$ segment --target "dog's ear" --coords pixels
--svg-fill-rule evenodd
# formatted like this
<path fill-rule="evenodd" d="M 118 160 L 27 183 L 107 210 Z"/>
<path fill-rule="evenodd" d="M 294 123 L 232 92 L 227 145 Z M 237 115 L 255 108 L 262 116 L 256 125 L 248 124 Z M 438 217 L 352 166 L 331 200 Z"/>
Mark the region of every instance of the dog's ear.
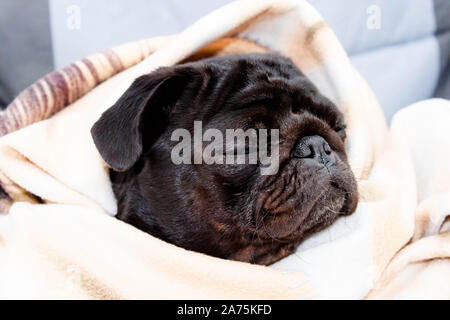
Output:
<path fill-rule="evenodd" d="M 178 100 L 190 78 L 194 75 L 191 70 L 178 66 L 161 68 L 152 73 L 137 78 L 130 87 L 111 108 L 104 112 L 100 118 L 91 129 L 91 134 L 96 146 L 106 163 L 115 171 L 125 171 L 132 167 L 142 154 L 144 147 L 153 141 L 162 133 L 166 123 L 167 116 Z"/>

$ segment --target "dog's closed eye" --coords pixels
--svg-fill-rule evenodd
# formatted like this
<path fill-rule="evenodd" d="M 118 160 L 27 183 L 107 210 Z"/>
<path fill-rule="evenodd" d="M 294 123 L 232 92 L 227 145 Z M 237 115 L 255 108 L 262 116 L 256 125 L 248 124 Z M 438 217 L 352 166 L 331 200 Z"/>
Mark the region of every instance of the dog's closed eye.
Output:
<path fill-rule="evenodd" d="M 346 132 L 346 128 L 348 127 L 344 124 L 342 124 L 338 126 L 334 129 L 341 138 L 344 142 L 345 141 L 347 137 Z"/>

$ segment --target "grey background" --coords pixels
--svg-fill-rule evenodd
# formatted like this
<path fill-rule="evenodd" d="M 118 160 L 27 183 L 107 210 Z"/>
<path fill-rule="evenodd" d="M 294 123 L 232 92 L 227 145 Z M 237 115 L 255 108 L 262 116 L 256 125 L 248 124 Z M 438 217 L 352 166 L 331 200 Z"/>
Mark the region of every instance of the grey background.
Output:
<path fill-rule="evenodd" d="M 55 66 L 58 68 L 90 54 L 125 42 L 142 39 L 154 36 L 174 34 L 179 32 L 203 16 L 231 1 L 227 0 L 126 0 L 49 0 L 50 8 L 52 35 L 54 46 Z M 80 29 L 68 29 L 67 24 L 67 8 L 72 5 L 77 5 L 80 9 L 81 22 Z"/>
<path fill-rule="evenodd" d="M 49 11 L 47 4 L 47 0 L 0 0 L 0 107 L 3 107 L 17 95 L 22 90 L 39 78 L 53 69 L 53 58 L 50 31 Z"/>
<path fill-rule="evenodd" d="M 441 68 L 439 80 L 438 85 L 436 89 L 435 96 L 450 99 L 450 7 L 450 0 L 435 0 L 435 11 L 437 26 L 437 36 L 440 48 L 440 60 Z"/>

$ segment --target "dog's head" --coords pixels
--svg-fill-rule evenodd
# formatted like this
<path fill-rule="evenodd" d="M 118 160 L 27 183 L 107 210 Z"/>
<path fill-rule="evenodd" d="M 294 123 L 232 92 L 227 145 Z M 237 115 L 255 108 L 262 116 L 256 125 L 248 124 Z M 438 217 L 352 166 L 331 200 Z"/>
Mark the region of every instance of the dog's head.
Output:
<path fill-rule="evenodd" d="M 219 257 L 262 264 L 270 264 L 291 253 L 305 237 L 330 225 L 340 216 L 353 213 L 357 202 L 356 182 L 348 164 L 344 147 L 345 127 L 343 116 L 333 103 L 319 93 L 315 87 L 295 66 L 290 60 L 276 55 L 253 54 L 215 58 L 159 69 L 136 80 L 115 105 L 106 111 L 92 129 L 92 135 L 99 152 L 112 170 L 110 175 L 118 202 L 118 218 L 162 239 L 182 247 Z M 226 157 L 215 149 L 215 162 L 208 164 L 198 157 L 198 147 L 205 151 L 211 137 L 201 136 L 209 129 L 226 138 L 226 129 L 258 129 L 279 130 L 275 141 L 268 143 L 268 155 L 276 155 L 276 169 L 269 174 L 262 174 L 263 165 L 260 160 L 250 163 L 228 163 Z M 192 140 L 187 143 L 194 151 L 189 155 L 184 148 L 182 164 L 173 161 L 173 152 L 179 143 L 172 134 L 180 129 L 191 134 Z M 201 121 L 202 133 L 195 132 L 195 121 Z M 230 149 L 230 141 L 223 141 L 224 149 Z M 245 146 L 244 152 L 247 161 L 250 153 Z M 231 149 L 237 148 L 232 140 Z"/>

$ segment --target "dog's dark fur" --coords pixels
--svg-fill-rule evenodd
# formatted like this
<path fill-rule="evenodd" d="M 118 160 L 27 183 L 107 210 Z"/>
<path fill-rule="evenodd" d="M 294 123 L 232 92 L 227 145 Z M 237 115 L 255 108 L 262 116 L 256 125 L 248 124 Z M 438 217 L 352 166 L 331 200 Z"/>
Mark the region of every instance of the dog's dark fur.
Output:
<path fill-rule="evenodd" d="M 305 237 L 330 225 L 341 215 L 351 214 L 355 209 L 357 201 L 356 183 L 348 165 L 344 148 L 345 128 L 342 115 L 331 101 L 320 94 L 314 86 L 294 65 L 290 60 L 276 55 L 252 54 L 208 59 L 160 69 L 137 79 L 113 107 L 106 111 L 92 129 L 93 140 L 102 156 L 112 169 L 110 175 L 118 204 L 118 218 L 164 240 L 184 248 L 223 258 L 262 264 L 270 264 L 292 253 Z M 194 120 L 203 120 L 203 128 L 231 129 L 263 128 L 280 130 L 280 168 L 276 175 L 261 176 L 258 164 L 234 165 L 175 165 L 171 160 L 171 151 L 176 142 L 170 141 L 171 133 L 178 128 L 185 128 L 192 132 Z"/>

